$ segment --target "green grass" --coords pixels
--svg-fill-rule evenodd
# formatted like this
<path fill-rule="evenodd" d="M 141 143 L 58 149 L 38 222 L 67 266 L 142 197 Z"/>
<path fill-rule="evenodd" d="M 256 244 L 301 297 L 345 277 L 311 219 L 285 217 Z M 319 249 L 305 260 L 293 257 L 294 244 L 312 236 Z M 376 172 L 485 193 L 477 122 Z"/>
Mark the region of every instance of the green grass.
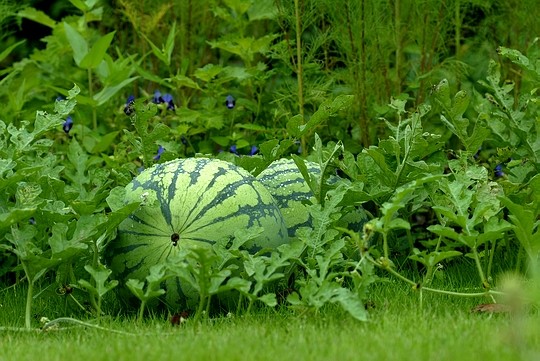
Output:
<path fill-rule="evenodd" d="M 101 329 L 61 324 L 62 329 L 45 332 L 4 329 L 0 336 L 0 360 L 38 360 L 42 361 L 75 359 L 103 360 L 357 360 L 540 360 L 540 315 L 535 311 L 529 311 L 526 315 L 470 313 L 471 308 L 487 300 L 458 298 L 446 296 L 425 294 L 420 308 L 417 293 L 402 284 L 392 281 L 379 284 L 373 290 L 371 299 L 374 306 L 370 313 L 370 321 L 364 323 L 356 321 L 337 309 L 327 309 L 317 314 L 294 312 L 290 310 L 269 311 L 263 310 L 244 317 L 235 316 L 211 319 L 198 323 L 188 321 L 180 326 L 172 326 L 166 317 L 155 316 L 141 323 L 124 317 L 112 318 L 105 317 L 100 322 Z M 23 311 L 20 288 L 2 293 L 0 320 L 2 326 L 23 326 Z M 55 305 L 37 303 L 37 310 L 55 309 Z M 117 333 L 112 330 L 121 331 L 128 334 Z"/>

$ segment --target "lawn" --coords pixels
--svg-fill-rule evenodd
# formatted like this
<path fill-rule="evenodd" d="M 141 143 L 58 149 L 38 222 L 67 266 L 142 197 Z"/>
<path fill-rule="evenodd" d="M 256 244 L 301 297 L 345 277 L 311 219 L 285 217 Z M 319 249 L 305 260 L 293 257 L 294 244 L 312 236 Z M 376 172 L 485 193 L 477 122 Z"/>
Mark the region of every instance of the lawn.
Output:
<path fill-rule="evenodd" d="M 356 321 L 338 308 L 329 307 L 316 313 L 304 313 L 283 309 L 274 311 L 263 309 L 244 316 L 231 315 L 194 322 L 189 317 L 180 325 L 172 325 L 168 317 L 155 315 L 141 322 L 127 317 L 107 317 L 100 320 L 98 328 L 63 322 L 45 331 L 3 330 L 1 334 L 0 360 L 38 360 L 45 361 L 74 359 L 103 360 L 375 360 L 533 360 L 540 358 L 540 315 L 534 310 L 512 313 L 481 313 L 470 311 L 485 299 L 430 295 L 424 295 L 423 306 L 419 306 L 418 293 L 400 283 L 387 281 L 372 288 L 368 322 Z M 23 325 L 22 317 L 16 318 L 16 308 L 20 307 L 19 315 L 23 315 L 23 303 L 16 299 L 14 292 L 4 293 L 2 325 Z M 98 325 L 94 320 L 86 320 L 89 324 Z"/>

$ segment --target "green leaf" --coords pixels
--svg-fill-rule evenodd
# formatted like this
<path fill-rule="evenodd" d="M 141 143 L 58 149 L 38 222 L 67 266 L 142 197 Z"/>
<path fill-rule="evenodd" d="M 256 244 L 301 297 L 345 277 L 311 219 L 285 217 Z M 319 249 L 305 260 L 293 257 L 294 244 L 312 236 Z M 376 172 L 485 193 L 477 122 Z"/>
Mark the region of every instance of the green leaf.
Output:
<path fill-rule="evenodd" d="M 501 46 L 497 48 L 497 52 L 519 66 L 532 72 L 533 74 L 540 75 L 539 72 L 540 69 L 536 68 L 534 62 L 532 62 L 524 55 L 518 50 L 504 47 Z"/>
<path fill-rule="evenodd" d="M 80 33 L 68 23 L 64 22 L 64 27 L 66 36 L 69 43 L 73 51 L 73 56 L 75 63 L 79 66 L 88 53 L 88 45 L 86 41 Z"/>
<path fill-rule="evenodd" d="M 288 131 L 291 136 L 296 137 L 301 137 L 302 133 L 301 128 L 304 127 L 303 122 L 304 124 L 303 119 L 301 114 L 296 114 L 298 115 L 295 115 L 289 119 L 286 126 Z"/>
<path fill-rule="evenodd" d="M 538 220 L 539 215 L 538 206 L 516 204 L 506 197 L 500 197 L 500 202 L 507 207 L 510 213 L 509 218 L 513 225 L 513 230 L 519 242 L 527 254 L 531 261 L 536 261 L 540 253 L 540 224 Z"/>
<path fill-rule="evenodd" d="M 224 0 L 224 2 L 233 12 L 237 14 L 237 16 L 241 16 L 246 13 L 251 6 L 252 1 L 238 0 Z"/>
<path fill-rule="evenodd" d="M 433 225 L 426 228 L 430 231 L 440 236 L 441 236 L 457 241 L 467 244 L 462 234 L 456 232 L 453 228 L 436 224 L 438 225 Z M 468 246 L 473 246 L 473 243 Z"/>
<path fill-rule="evenodd" d="M 178 74 L 176 76 L 171 79 L 172 80 L 173 80 L 177 87 L 184 87 L 201 90 L 199 89 L 201 89 L 197 83 L 190 78 L 186 76 Z"/>
<path fill-rule="evenodd" d="M 80 61 L 79 66 L 84 69 L 93 69 L 97 67 L 103 60 L 106 53 L 112 41 L 116 31 L 114 31 L 101 37 L 96 41 L 92 47 L 87 53 Z"/>
<path fill-rule="evenodd" d="M 379 167 L 377 173 L 380 174 L 379 181 L 384 184 L 393 188 L 396 184 L 396 176 L 394 172 L 387 163 L 385 155 L 381 151 L 380 149 L 374 146 L 370 146 L 369 148 L 363 150 L 363 154 L 368 155 L 374 161 L 375 165 Z"/>
<path fill-rule="evenodd" d="M 266 305 L 270 307 L 274 307 L 278 305 L 277 300 L 275 293 L 269 293 L 259 297 L 258 296 L 258 300 L 262 302 Z"/>
<path fill-rule="evenodd" d="M 434 93 L 435 98 L 438 103 L 443 107 L 443 109 L 449 110 L 451 106 L 450 90 L 448 80 L 443 78 L 435 88 Z"/>
<path fill-rule="evenodd" d="M 393 219 L 388 223 L 386 227 L 388 230 L 395 229 L 403 229 L 410 230 L 411 227 L 409 222 L 403 219 L 399 218 L 394 218 L 396 219 Z"/>
<path fill-rule="evenodd" d="M 23 221 L 27 220 L 34 215 L 37 209 L 35 208 L 24 208 L 22 209 L 16 208 L 10 210 L 6 213 L 7 212 L 0 213 L 0 231 L 4 232 L 8 230 L 11 226 Z"/>
<path fill-rule="evenodd" d="M 453 118 L 460 118 L 464 114 L 468 107 L 470 103 L 471 98 L 468 92 L 464 90 L 460 90 L 462 91 L 457 92 L 454 98 L 452 106 L 451 113 Z M 466 129 L 464 132 L 466 133 Z"/>
<path fill-rule="evenodd" d="M 223 70 L 223 66 L 215 65 L 210 63 L 201 68 L 197 68 L 194 73 L 193 75 L 197 78 L 205 82 L 209 82 L 215 77 Z"/>
<path fill-rule="evenodd" d="M 86 12 L 90 9 L 89 8 L 85 1 L 84 3 L 82 0 L 69 0 L 74 6 L 83 12 Z"/>
<path fill-rule="evenodd" d="M 331 100 L 327 100 L 320 105 L 318 109 L 309 119 L 306 124 L 303 124 L 301 115 L 299 114 L 292 117 L 287 124 L 288 131 L 295 137 L 299 137 L 309 132 L 314 131 L 316 127 L 325 121 L 329 118 L 337 115 L 337 113 L 349 107 L 352 103 L 354 99 L 354 95 L 340 95 Z"/>
<path fill-rule="evenodd" d="M 172 54 L 173 54 L 175 44 L 176 28 L 176 21 L 174 21 L 170 29 L 165 45 L 164 52 L 166 55 L 167 63 L 166 61 L 167 66 L 170 66 Z"/>
<path fill-rule="evenodd" d="M 433 267 L 444 260 L 462 255 L 462 253 L 458 251 L 453 250 L 449 251 L 437 251 L 431 252 L 425 251 L 419 252 L 415 247 L 414 252 L 416 253 L 408 257 L 411 259 L 417 261 L 428 267 Z"/>
<path fill-rule="evenodd" d="M 101 298 L 108 292 L 113 289 L 119 284 L 117 280 L 108 281 L 110 274 L 111 276 L 112 271 L 108 269 L 101 265 L 95 268 L 90 265 L 86 265 L 84 268 L 91 276 L 95 283 L 95 286 L 91 284 L 85 280 L 79 280 L 79 282 L 84 288 L 93 293 L 97 296 Z"/>
<path fill-rule="evenodd" d="M 167 56 L 164 51 L 155 45 L 145 34 L 141 33 L 140 35 L 146 40 L 151 47 L 152 49 L 153 54 L 162 62 L 168 66 L 170 65 Z"/>
<path fill-rule="evenodd" d="M 126 283 L 126 285 L 131 292 L 135 296 L 140 300 L 143 301 L 145 298 L 144 287 L 145 283 L 142 281 L 135 279 L 129 279 Z"/>
<path fill-rule="evenodd" d="M 24 43 L 25 43 L 26 40 L 22 40 L 18 42 L 13 44 L 0 53 L 0 62 L 1 62 L 18 46 Z"/>
<path fill-rule="evenodd" d="M 138 78 L 138 76 L 130 78 L 126 79 L 119 83 L 113 86 L 107 86 L 102 89 L 99 93 L 95 94 L 93 98 L 99 107 L 105 103 L 123 88 Z"/>
<path fill-rule="evenodd" d="M 43 12 L 32 7 L 26 7 L 17 13 L 17 16 L 31 20 L 48 27 L 52 29 L 56 27 L 56 21 L 51 18 Z"/>
<path fill-rule="evenodd" d="M 274 0 L 258 0 L 252 2 L 251 6 L 247 12 L 249 21 L 252 22 L 257 20 L 274 19 L 278 14 L 278 9 L 275 5 Z"/>
<path fill-rule="evenodd" d="M 353 293 L 348 289 L 344 288 L 339 288 L 333 302 L 338 302 L 344 310 L 348 312 L 351 316 L 360 321 L 368 321 L 368 314 L 365 307 L 363 303 L 358 296 Z"/>

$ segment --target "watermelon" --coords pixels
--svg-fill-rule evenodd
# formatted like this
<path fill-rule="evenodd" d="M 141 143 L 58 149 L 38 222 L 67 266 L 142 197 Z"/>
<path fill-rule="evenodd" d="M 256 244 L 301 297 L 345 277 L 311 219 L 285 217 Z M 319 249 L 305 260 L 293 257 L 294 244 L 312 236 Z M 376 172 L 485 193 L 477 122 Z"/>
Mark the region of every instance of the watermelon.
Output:
<path fill-rule="evenodd" d="M 276 201 L 283 215 L 288 229 L 288 235 L 293 238 L 300 227 L 312 227 L 312 220 L 307 207 L 313 194 L 307 183 L 293 160 L 284 158 L 274 161 L 263 171 L 256 177 L 270 192 Z M 362 208 L 351 207 L 343 210 L 343 216 L 338 225 L 342 227 L 347 227 L 356 231 L 360 231 L 367 219 L 365 212 Z M 308 172 L 320 175 L 321 172 L 320 167 L 316 162 L 305 161 Z"/>
<path fill-rule="evenodd" d="M 287 229 L 279 209 L 269 191 L 247 171 L 226 161 L 206 158 L 189 158 L 176 160 L 157 165 L 144 171 L 126 186 L 126 201 L 142 201 L 141 207 L 119 225 L 117 238 L 108 245 L 106 252 L 109 266 L 117 278 L 123 283 L 131 278 L 142 280 L 148 275 L 151 266 L 162 263 L 189 247 L 209 247 L 216 242 L 232 240 L 235 230 L 261 226 L 264 231 L 256 238 L 244 246 L 252 253 L 264 248 L 274 248 L 288 241 Z M 177 280 L 172 279 L 165 284 L 167 302 L 183 305 L 196 302 L 191 295 L 189 300 L 183 300 L 189 292 L 185 292 Z"/>
<path fill-rule="evenodd" d="M 257 179 L 270 191 L 282 213 L 287 227 L 289 236 L 293 237 L 298 229 L 302 227 L 311 227 L 312 225 L 310 214 L 305 204 L 314 195 L 293 160 L 284 158 L 273 162 L 257 176 Z M 319 165 L 313 162 L 306 162 L 308 171 L 314 173 L 320 173 L 320 169 Z"/>

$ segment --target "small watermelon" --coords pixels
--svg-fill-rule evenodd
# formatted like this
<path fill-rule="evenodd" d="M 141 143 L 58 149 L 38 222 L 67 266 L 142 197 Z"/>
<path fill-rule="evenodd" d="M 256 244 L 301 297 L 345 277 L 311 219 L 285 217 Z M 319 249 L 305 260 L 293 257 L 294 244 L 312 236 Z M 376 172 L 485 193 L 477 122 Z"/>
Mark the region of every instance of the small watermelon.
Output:
<path fill-rule="evenodd" d="M 307 183 L 293 160 L 284 158 L 274 161 L 263 171 L 256 177 L 270 192 L 276 201 L 283 215 L 288 231 L 290 237 L 294 237 L 299 227 L 312 227 L 312 220 L 306 205 L 313 196 L 313 194 Z M 363 209 L 351 207 L 351 209 L 344 209 L 344 215 L 338 225 L 358 231 L 362 229 L 363 225 L 368 219 Z M 307 170 L 311 173 L 320 175 L 321 171 L 317 163 L 306 161 Z"/>
<path fill-rule="evenodd" d="M 236 230 L 252 227 L 262 227 L 265 231 L 245 247 L 252 253 L 262 248 L 274 248 L 288 241 L 287 229 L 279 209 L 269 191 L 247 171 L 231 163 L 216 159 L 200 158 L 189 158 L 176 160 L 157 165 L 144 171 L 126 186 L 126 201 L 142 200 L 142 206 L 119 225 L 117 238 L 108 245 L 106 252 L 108 263 L 114 274 L 120 281 L 124 282 L 131 278 L 142 280 L 148 275 L 150 267 L 178 254 L 187 247 L 207 247 L 216 242 L 232 239 Z M 185 296 L 176 279 L 166 283 L 167 290 L 166 299 L 180 305 L 194 302 L 194 300 L 182 300 Z"/>
<path fill-rule="evenodd" d="M 312 224 L 310 215 L 306 205 L 302 202 L 307 202 L 313 195 L 307 183 L 293 160 L 284 158 L 273 162 L 256 177 L 270 192 L 276 201 L 281 211 L 288 229 L 289 236 L 293 237 L 298 229 L 302 227 L 310 227 Z M 310 173 L 320 173 L 319 165 L 313 162 L 305 162 Z"/>

